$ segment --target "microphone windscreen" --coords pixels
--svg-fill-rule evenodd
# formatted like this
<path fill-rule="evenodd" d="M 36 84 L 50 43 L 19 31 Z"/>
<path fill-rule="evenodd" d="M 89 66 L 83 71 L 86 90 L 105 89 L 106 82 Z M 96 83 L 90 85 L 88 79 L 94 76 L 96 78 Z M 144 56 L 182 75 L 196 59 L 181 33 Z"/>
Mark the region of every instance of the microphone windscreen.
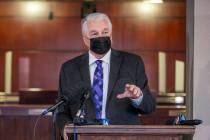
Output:
<path fill-rule="evenodd" d="M 195 119 L 193 120 L 181 120 L 179 124 L 182 125 L 198 125 L 202 123 L 202 120 Z"/>

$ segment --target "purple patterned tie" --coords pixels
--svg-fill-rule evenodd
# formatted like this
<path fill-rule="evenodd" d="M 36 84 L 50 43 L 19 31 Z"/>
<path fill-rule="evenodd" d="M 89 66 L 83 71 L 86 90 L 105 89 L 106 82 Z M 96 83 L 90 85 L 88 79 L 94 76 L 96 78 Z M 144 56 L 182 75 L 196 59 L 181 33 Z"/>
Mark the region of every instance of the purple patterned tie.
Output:
<path fill-rule="evenodd" d="M 101 119 L 102 111 L 102 107 L 103 91 L 103 75 L 102 60 L 98 60 L 94 62 L 98 65 L 97 66 L 94 73 L 93 82 L 92 90 L 93 90 L 94 99 L 96 110 L 96 119 Z"/>

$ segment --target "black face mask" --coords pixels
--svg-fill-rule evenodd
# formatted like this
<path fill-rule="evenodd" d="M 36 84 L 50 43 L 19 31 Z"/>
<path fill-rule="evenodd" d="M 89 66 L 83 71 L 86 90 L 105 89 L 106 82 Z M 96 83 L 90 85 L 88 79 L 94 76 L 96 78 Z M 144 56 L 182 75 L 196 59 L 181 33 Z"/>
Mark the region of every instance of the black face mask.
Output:
<path fill-rule="evenodd" d="M 90 50 L 97 54 L 104 54 L 108 52 L 110 50 L 111 46 L 111 42 L 110 37 L 98 37 L 96 38 L 91 38 L 90 41 Z"/>

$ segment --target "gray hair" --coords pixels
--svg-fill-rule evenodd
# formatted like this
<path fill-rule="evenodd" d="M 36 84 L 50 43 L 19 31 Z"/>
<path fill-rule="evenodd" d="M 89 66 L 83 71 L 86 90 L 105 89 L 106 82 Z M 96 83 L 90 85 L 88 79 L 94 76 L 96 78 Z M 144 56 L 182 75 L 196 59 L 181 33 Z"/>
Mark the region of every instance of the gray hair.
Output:
<path fill-rule="evenodd" d="M 111 33 L 112 29 L 112 24 L 108 16 L 107 15 L 102 13 L 96 12 L 97 13 L 92 13 L 88 15 L 82 20 L 81 24 L 82 30 L 82 34 L 83 36 L 87 35 L 88 30 L 87 23 L 91 21 L 96 21 L 96 20 L 100 21 L 104 20 L 108 22 L 109 30 Z"/>

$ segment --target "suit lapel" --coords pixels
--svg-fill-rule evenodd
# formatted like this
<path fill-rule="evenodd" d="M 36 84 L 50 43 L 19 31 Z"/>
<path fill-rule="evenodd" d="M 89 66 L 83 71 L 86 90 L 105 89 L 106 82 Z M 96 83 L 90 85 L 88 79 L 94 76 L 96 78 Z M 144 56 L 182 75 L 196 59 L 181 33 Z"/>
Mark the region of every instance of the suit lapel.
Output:
<path fill-rule="evenodd" d="M 120 52 L 118 52 L 114 50 L 113 49 L 111 53 L 110 68 L 109 80 L 108 91 L 107 96 L 107 100 L 108 102 L 113 88 L 115 84 L 118 77 L 120 67 L 122 58 L 119 53 Z"/>
<path fill-rule="evenodd" d="M 88 86 L 91 87 L 90 77 L 89 64 L 89 57 L 88 53 L 87 53 L 83 55 L 80 62 L 79 63 L 79 67 L 82 79 L 85 83 L 88 83 Z"/>

